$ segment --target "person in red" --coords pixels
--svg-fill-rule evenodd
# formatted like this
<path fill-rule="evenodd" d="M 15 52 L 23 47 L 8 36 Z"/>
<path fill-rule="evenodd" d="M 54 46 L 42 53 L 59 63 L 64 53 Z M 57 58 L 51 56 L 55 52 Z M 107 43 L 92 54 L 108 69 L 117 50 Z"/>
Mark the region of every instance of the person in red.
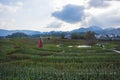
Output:
<path fill-rule="evenodd" d="M 43 48 L 43 43 L 41 38 L 39 38 L 38 45 L 39 48 Z"/>

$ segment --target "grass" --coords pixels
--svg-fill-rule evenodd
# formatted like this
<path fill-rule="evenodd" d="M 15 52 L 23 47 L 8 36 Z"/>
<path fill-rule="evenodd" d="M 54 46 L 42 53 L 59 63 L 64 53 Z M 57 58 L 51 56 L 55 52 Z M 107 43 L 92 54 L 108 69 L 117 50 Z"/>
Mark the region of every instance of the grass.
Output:
<path fill-rule="evenodd" d="M 21 39 L 8 39 L 0 40 L 0 80 L 120 80 L 120 54 L 113 52 L 112 49 L 115 48 L 118 50 L 120 49 L 120 42 L 116 41 L 108 42 L 99 42 L 105 45 L 105 48 L 100 48 L 100 47 L 96 45 L 90 48 L 78 48 L 75 46 L 80 45 L 84 45 L 86 41 L 82 40 L 76 40 L 52 39 L 48 40 L 44 38 L 44 48 L 40 49 L 39 49 L 37 44 L 38 40 L 39 39 L 32 39 L 25 38 Z M 56 47 L 56 45 L 60 45 L 60 47 Z M 70 48 L 68 46 L 74 46 Z"/>

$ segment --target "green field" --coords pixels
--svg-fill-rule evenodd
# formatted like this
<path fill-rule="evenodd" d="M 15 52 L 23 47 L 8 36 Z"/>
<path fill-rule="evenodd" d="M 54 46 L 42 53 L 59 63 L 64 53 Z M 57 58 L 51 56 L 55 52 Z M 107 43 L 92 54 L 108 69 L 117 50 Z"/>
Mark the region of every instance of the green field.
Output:
<path fill-rule="evenodd" d="M 105 48 L 101 48 L 97 45 L 95 45 L 90 48 L 77 48 L 76 46 L 80 45 L 84 45 L 87 43 L 83 40 L 68 40 L 55 38 L 48 40 L 44 38 L 44 48 L 40 49 L 38 47 L 38 39 L 24 38 L 20 39 L 1 39 L 0 42 L 0 80 L 120 80 L 120 54 L 113 51 L 112 50 L 113 48 L 117 48 L 115 49 L 120 50 L 120 42 L 118 41 L 111 41 L 109 42 L 105 41 L 101 41 L 97 43 L 101 43 L 105 45 Z M 68 46 L 72 46 L 73 47 L 68 47 Z"/>

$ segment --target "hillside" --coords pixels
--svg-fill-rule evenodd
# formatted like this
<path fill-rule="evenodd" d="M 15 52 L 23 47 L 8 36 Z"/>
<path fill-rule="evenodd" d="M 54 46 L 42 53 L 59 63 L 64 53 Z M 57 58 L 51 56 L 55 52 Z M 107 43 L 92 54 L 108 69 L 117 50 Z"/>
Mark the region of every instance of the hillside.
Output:
<path fill-rule="evenodd" d="M 24 33 L 28 35 L 40 34 L 42 32 L 37 31 L 27 30 L 6 30 L 0 29 L 0 36 L 5 36 L 10 35 L 14 33 L 19 32 Z"/>
<path fill-rule="evenodd" d="M 89 31 L 92 31 L 96 33 L 97 34 L 113 34 L 120 35 L 120 28 L 112 28 L 102 29 L 101 27 L 95 26 L 91 26 L 87 28 L 81 28 L 70 31 L 69 33 L 75 33 L 73 32 L 82 33 Z M 10 35 L 17 32 L 21 32 L 26 34 L 29 35 L 43 34 L 48 34 L 46 35 L 51 34 L 61 34 L 64 32 L 62 31 L 57 31 L 43 32 L 36 31 L 28 30 L 6 30 L 0 29 L 0 36 L 5 36 Z M 68 32 L 67 31 L 67 33 L 68 33 Z"/>

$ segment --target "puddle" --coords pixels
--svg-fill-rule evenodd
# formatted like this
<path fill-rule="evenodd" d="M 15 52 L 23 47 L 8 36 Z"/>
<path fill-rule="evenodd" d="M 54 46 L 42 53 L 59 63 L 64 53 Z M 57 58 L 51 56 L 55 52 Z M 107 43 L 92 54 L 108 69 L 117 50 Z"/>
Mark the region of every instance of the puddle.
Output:
<path fill-rule="evenodd" d="M 91 46 L 85 45 L 78 45 L 77 48 L 91 48 Z"/>

